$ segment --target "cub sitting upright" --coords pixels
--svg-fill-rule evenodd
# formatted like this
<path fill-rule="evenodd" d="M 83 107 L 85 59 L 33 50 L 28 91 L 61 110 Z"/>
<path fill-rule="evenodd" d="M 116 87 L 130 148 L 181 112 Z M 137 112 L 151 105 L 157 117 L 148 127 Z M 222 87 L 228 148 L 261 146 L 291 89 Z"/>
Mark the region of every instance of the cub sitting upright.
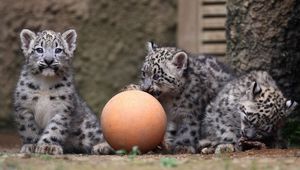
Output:
<path fill-rule="evenodd" d="M 136 89 L 140 89 L 151 94 L 159 100 L 163 106 L 167 114 L 168 120 L 167 130 L 164 142 L 167 150 L 177 153 L 195 153 L 195 147 L 199 137 L 199 126 L 207 104 L 214 97 L 224 84 L 228 82 L 231 78 L 231 76 L 215 58 L 202 56 L 191 56 L 181 49 L 173 47 L 160 47 L 150 42 L 147 45 L 148 53 L 143 64 L 141 72 L 141 80 L 139 85 L 129 85 L 123 90 Z"/>
<path fill-rule="evenodd" d="M 25 61 L 14 95 L 15 120 L 16 120 L 19 133 L 22 139 L 23 145 L 20 152 L 25 153 L 62 154 L 65 152 L 77 152 L 99 154 L 107 154 L 112 152 L 112 148 L 105 142 L 100 128 L 98 119 L 84 101 L 80 98 L 75 89 L 73 81 L 73 73 L 71 63 L 76 45 L 76 39 L 77 35 L 75 30 L 68 30 L 62 34 L 48 30 L 43 31 L 36 34 L 28 29 L 23 29 L 20 35 L 22 45 L 22 49 L 25 56 Z"/>

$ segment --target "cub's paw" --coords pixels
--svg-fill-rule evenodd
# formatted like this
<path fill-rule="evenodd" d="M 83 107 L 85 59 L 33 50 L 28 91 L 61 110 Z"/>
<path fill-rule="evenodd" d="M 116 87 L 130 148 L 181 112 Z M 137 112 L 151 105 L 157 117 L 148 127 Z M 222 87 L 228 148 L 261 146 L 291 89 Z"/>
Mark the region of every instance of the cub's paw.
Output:
<path fill-rule="evenodd" d="M 44 154 L 56 155 L 60 155 L 63 154 L 63 149 L 62 147 L 58 145 L 42 144 L 38 144 L 35 149 L 35 153 Z"/>
<path fill-rule="evenodd" d="M 121 92 L 131 90 L 141 90 L 141 87 L 138 85 L 134 84 L 130 84 L 126 86 L 119 91 Z"/>
<path fill-rule="evenodd" d="M 27 153 L 28 154 L 36 152 L 35 151 L 36 146 L 33 144 L 24 144 L 21 149 L 20 152 L 21 153 Z"/>
<path fill-rule="evenodd" d="M 233 144 L 221 144 L 217 146 L 215 150 L 215 154 L 230 153 L 235 151 L 235 148 Z"/>
<path fill-rule="evenodd" d="M 265 149 L 267 148 L 265 144 L 259 141 L 254 141 L 240 140 L 239 142 L 239 146 L 243 151 L 253 149 Z"/>
<path fill-rule="evenodd" d="M 94 146 L 93 146 L 92 150 L 92 154 L 99 155 L 103 155 L 114 154 L 114 150 L 113 149 L 108 143 L 104 142 L 105 143 L 100 143 Z"/>
<path fill-rule="evenodd" d="M 163 151 L 169 153 L 173 152 L 172 151 L 172 147 L 173 149 L 171 142 L 164 141 L 161 145 L 162 152 Z"/>
<path fill-rule="evenodd" d="M 192 154 L 196 153 L 196 149 L 192 146 L 188 146 L 178 145 L 180 146 L 175 146 L 173 150 L 174 153 L 177 154 Z"/>
<path fill-rule="evenodd" d="M 215 149 L 211 147 L 204 147 L 206 148 L 202 148 L 200 152 L 203 154 L 211 154 L 215 153 Z"/>

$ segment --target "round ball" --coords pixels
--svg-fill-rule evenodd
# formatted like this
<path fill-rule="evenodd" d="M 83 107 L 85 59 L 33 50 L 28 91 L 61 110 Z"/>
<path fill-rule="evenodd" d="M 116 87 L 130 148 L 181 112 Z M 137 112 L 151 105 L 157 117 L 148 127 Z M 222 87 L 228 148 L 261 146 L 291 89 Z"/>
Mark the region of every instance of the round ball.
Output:
<path fill-rule="evenodd" d="M 101 125 L 103 132 L 105 138 L 110 145 L 116 150 L 124 149 L 125 150 L 130 151 L 133 146 L 138 146 L 139 150 L 144 153 L 153 149 L 163 141 L 164 136 L 166 128 L 167 120 L 165 112 L 159 101 L 149 94 L 145 92 L 136 90 L 131 90 L 129 91 L 121 92 L 110 99 L 103 109 L 101 116 Z"/>

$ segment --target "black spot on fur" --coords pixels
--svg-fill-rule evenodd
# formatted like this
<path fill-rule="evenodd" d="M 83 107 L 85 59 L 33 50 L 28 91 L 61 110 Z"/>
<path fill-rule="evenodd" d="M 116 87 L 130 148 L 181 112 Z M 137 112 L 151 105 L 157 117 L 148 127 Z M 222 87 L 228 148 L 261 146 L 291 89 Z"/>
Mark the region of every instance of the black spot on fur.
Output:
<path fill-rule="evenodd" d="M 92 132 L 88 132 L 88 136 L 90 139 L 93 135 L 93 133 Z"/>
<path fill-rule="evenodd" d="M 19 131 L 25 131 L 26 129 L 24 125 L 21 125 L 19 129 Z"/>
<path fill-rule="evenodd" d="M 72 109 L 72 107 L 68 106 L 67 107 L 67 108 L 70 112 Z"/>
<path fill-rule="evenodd" d="M 51 122 L 56 124 L 57 125 L 64 125 L 62 123 L 55 120 L 51 120 Z"/>
<path fill-rule="evenodd" d="M 100 142 L 100 138 L 95 138 L 94 141 L 96 143 Z"/>
<path fill-rule="evenodd" d="M 56 89 L 66 86 L 64 84 L 60 83 L 58 84 L 57 84 L 53 87 Z"/>
<path fill-rule="evenodd" d="M 22 74 L 23 77 L 26 77 L 28 75 L 26 71 L 25 73 Z"/>
<path fill-rule="evenodd" d="M 82 135 L 78 138 L 81 140 L 83 140 L 85 138 L 85 134 L 80 134 Z"/>
<path fill-rule="evenodd" d="M 196 134 L 196 130 L 195 132 L 194 130 L 190 132 L 191 136 L 193 136 L 193 138 Z"/>
<path fill-rule="evenodd" d="M 24 81 L 20 81 L 20 85 L 23 86 L 24 85 Z"/>
<path fill-rule="evenodd" d="M 27 100 L 27 96 L 26 95 L 22 95 L 21 98 L 23 100 Z"/>
<path fill-rule="evenodd" d="M 58 97 L 62 100 L 65 100 L 67 98 L 63 95 Z"/>
<path fill-rule="evenodd" d="M 57 98 L 54 96 L 50 96 L 49 99 L 51 100 L 55 100 Z"/>
<path fill-rule="evenodd" d="M 189 124 L 192 126 L 196 126 L 197 125 L 196 122 L 193 121 Z"/>
<path fill-rule="evenodd" d="M 48 144 L 51 142 L 47 139 L 45 138 L 44 138 L 43 141 Z"/>
<path fill-rule="evenodd" d="M 52 130 L 56 130 L 58 128 L 55 126 L 50 129 Z"/>
<path fill-rule="evenodd" d="M 30 83 L 27 84 L 27 87 L 33 90 L 38 90 L 39 88 L 39 87 L 30 82 Z"/>
<path fill-rule="evenodd" d="M 86 128 L 88 129 L 92 127 L 92 126 L 91 122 L 87 121 L 85 125 Z"/>
<path fill-rule="evenodd" d="M 181 129 L 180 132 L 181 133 L 185 133 L 188 129 L 189 128 L 185 127 Z"/>
<path fill-rule="evenodd" d="M 221 70 L 219 66 L 214 62 L 210 61 L 209 63 L 211 67 L 215 70 L 219 72 Z"/>
<path fill-rule="evenodd" d="M 66 84 L 69 88 L 70 87 L 72 83 L 71 82 L 67 82 Z"/>
<path fill-rule="evenodd" d="M 222 139 L 226 142 L 232 142 L 234 140 L 231 138 L 224 137 L 226 138 Z"/>
<path fill-rule="evenodd" d="M 52 136 L 51 135 L 50 139 L 52 142 L 59 143 L 59 141 L 56 137 Z"/>
<path fill-rule="evenodd" d="M 80 129 L 76 130 L 74 133 L 73 131 L 73 135 L 78 136 L 82 134 L 82 130 Z"/>
<path fill-rule="evenodd" d="M 34 101 L 36 101 L 40 98 L 38 96 L 34 96 L 32 99 Z"/>
<path fill-rule="evenodd" d="M 60 134 L 63 135 L 65 134 L 65 131 L 64 130 L 60 130 Z"/>
<path fill-rule="evenodd" d="M 183 140 L 184 144 L 191 144 L 191 141 L 189 139 L 185 139 Z"/>
<path fill-rule="evenodd" d="M 173 137 L 174 136 L 177 134 L 177 131 L 175 130 L 171 130 L 170 133 Z"/>
<path fill-rule="evenodd" d="M 26 139 L 27 142 L 31 143 L 33 139 L 34 138 L 28 137 Z"/>

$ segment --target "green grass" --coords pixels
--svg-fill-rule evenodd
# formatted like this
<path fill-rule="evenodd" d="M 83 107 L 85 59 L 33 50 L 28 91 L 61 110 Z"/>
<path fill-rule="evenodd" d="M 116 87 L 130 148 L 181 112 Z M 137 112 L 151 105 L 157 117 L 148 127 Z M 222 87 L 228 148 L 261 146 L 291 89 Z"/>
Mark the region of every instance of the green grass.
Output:
<path fill-rule="evenodd" d="M 177 166 L 178 164 L 178 163 L 177 159 L 174 158 L 164 157 L 160 159 L 160 162 L 161 166 L 168 168 L 172 168 Z"/>

